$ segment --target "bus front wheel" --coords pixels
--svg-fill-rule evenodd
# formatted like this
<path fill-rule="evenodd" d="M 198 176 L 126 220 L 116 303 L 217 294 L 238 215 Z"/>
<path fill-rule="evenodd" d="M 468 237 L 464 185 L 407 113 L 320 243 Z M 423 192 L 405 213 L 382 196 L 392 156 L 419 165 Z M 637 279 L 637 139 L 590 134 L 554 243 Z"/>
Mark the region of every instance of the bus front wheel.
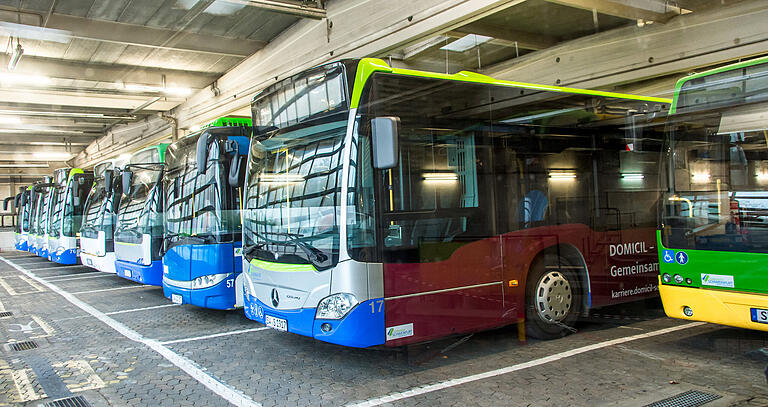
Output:
<path fill-rule="evenodd" d="M 578 278 L 565 257 L 554 255 L 544 255 L 533 265 L 527 279 L 526 290 L 526 332 L 528 336 L 540 339 L 553 339 L 562 337 L 573 331 L 573 327 L 581 310 L 581 289 Z"/>

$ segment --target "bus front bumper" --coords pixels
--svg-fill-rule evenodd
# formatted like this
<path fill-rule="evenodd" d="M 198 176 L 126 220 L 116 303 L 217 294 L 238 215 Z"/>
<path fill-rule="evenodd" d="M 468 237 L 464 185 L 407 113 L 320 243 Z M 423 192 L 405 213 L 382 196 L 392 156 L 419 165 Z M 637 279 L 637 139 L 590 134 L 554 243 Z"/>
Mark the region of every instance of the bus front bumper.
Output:
<path fill-rule="evenodd" d="M 28 243 L 25 239 L 24 241 L 17 241 L 15 244 L 15 246 L 16 250 L 24 251 L 28 251 L 29 247 Z"/>
<path fill-rule="evenodd" d="M 116 274 L 120 277 L 124 278 L 147 285 L 162 286 L 162 260 L 158 260 L 152 261 L 150 265 L 147 266 L 120 260 L 117 260 L 113 263 L 115 264 Z"/>
<path fill-rule="evenodd" d="M 104 256 L 98 256 L 94 254 L 86 253 L 81 251 L 80 256 L 82 264 L 100 271 L 108 273 L 116 273 L 115 262 L 115 253 L 113 252 L 106 253 Z"/>
<path fill-rule="evenodd" d="M 73 265 L 78 263 L 78 249 L 67 249 L 60 247 L 55 251 L 50 254 L 50 260 L 58 264 Z"/>
<path fill-rule="evenodd" d="M 660 283 L 659 290 L 665 312 L 669 317 L 687 320 L 704 321 L 723 325 L 764 331 L 768 331 L 768 324 L 753 322 L 751 308 L 768 309 L 768 295 L 746 293 L 668 285 Z M 686 316 L 683 312 L 684 307 L 690 307 L 693 313 L 691 317 Z"/>
<path fill-rule="evenodd" d="M 293 310 L 278 310 L 266 305 L 247 292 L 244 296 L 244 308 L 246 317 L 266 325 L 265 318 L 269 316 L 287 321 L 287 331 L 327 342 L 345 346 L 363 348 L 385 344 L 384 312 L 372 312 L 375 307 L 376 300 L 369 300 L 358 304 L 342 319 L 337 320 L 315 319 L 316 308 L 304 308 Z M 322 328 L 324 324 L 330 328 L 325 332 Z"/>
<path fill-rule="evenodd" d="M 189 304 L 205 308 L 224 310 L 236 308 L 236 298 L 234 286 L 235 275 L 230 277 L 211 287 L 196 289 L 191 288 L 191 281 L 181 281 L 173 280 L 163 277 L 163 292 L 166 298 L 171 299 L 174 303 L 185 304 Z"/>

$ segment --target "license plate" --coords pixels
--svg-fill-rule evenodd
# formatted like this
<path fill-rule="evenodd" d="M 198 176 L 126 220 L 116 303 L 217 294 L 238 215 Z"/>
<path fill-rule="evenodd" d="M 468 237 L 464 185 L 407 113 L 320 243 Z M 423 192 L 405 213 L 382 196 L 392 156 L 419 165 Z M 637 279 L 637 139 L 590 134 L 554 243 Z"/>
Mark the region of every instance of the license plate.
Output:
<path fill-rule="evenodd" d="M 283 332 L 287 331 L 287 320 L 274 317 L 265 314 L 265 324 L 267 327 L 275 329 L 279 331 L 283 331 Z"/>
<path fill-rule="evenodd" d="M 751 308 L 751 320 L 754 322 L 768 324 L 768 310 L 764 309 L 755 308 Z"/>
<path fill-rule="evenodd" d="M 171 297 L 172 302 L 176 304 L 182 304 L 183 302 L 182 296 L 178 294 L 172 294 Z"/>
<path fill-rule="evenodd" d="M 93 262 L 91 258 L 87 258 L 86 261 L 87 265 L 92 266 L 93 264 Z"/>

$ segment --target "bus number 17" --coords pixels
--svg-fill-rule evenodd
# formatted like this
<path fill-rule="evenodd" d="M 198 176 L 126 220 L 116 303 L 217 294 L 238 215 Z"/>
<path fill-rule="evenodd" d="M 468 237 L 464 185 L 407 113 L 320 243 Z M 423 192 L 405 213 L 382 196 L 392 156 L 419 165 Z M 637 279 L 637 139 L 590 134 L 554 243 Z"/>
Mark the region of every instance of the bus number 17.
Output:
<path fill-rule="evenodd" d="M 382 300 L 376 300 L 371 302 L 370 304 L 372 312 L 372 313 L 381 312 L 384 302 L 383 298 Z M 376 309 L 376 304 L 378 304 L 378 312 Z"/>

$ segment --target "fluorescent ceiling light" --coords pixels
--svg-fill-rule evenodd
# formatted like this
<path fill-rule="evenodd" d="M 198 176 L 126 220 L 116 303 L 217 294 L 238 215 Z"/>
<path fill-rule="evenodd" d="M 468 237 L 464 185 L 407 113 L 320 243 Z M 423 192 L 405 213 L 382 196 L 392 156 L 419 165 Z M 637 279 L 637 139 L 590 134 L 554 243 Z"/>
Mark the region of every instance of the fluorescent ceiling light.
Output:
<path fill-rule="evenodd" d="M 45 86 L 51 84 L 51 79 L 47 77 L 43 76 L 35 75 L 28 75 L 12 73 L 0 73 L 0 82 L 4 85 L 22 85 Z"/>
<path fill-rule="evenodd" d="M 72 157 L 72 153 L 60 152 L 37 152 L 32 154 L 36 158 L 46 159 L 50 159 L 54 160 L 59 159 L 59 160 L 68 159 Z"/>
<path fill-rule="evenodd" d="M 192 91 L 188 88 L 178 87 L 170 87 L 152 86 L 136 84 L 125 84 L 124 88 L 129 91 L 140 92 L 153 92 L 164 93 L 169 95 L 178 96 L 185 96 L 190 95 Z"/>
<path fill-rule="evenodd" d="M 576 178 L 576 172 L 558 171 L 556 172 L 550 172 L 549 174 L 549 178 L 553 180 L 572 180 Z"/>
<path fill-rule="evenodd" d="M 422 178 L 426 181 L 455 181 L 459 178 L 456 173 L 448 172 L 439 172 L 435 173 L 424 173 Z"/>
<path fill-rule="evenodd" d="M 0 22 L 0 33 L 5 33 L 9 36 L 26 39 L 63 43 L 69 43 L 71 36 L 71 32 L 69 31 L 42 27 L 6 22 Z"/>
<path fill-rule="evenodd" d="M 25 164 L 0 164 L 0 168 L 47 168 L 50 166 L 47 164 L 37 164 L 27 163 Z"/>
<path fill-rule="evenodd" d="M 13 116 L 0 116 L 0 124 L 12 124 L 14 125 L 21 124 L 21 120 L 19 117 Z"/>
<path fill-rule="evenodd" d="M 261 174 L 259 180 L 266 183 L 295 183 L 304 181 L 304 176 L 297 174 Z"/>
<path fill-rule="evenodd" d="M 644 179 L 644 175 L 639 173 L 625 173 L 621 174 L 622 179 L 627 180 L 642 180 Z"/>
<path fill-rule="evenodd" d="M 475 47 L 483 43 L 493 40 L 495 38 L 486 36 L 474 34 L 468 34 L 440 48 L 442 50 L 457 52 L 463 52 L 470 49 Z"/>
<path fill-rule="evenodd" d="M 17 40 L 16 46 L 13 50 L 7 66 L 8 71 L 13 71 L 18 64 L 24 51 L 21 45 Z M 12 38 L 11 41 L 12 44 Z"/>

